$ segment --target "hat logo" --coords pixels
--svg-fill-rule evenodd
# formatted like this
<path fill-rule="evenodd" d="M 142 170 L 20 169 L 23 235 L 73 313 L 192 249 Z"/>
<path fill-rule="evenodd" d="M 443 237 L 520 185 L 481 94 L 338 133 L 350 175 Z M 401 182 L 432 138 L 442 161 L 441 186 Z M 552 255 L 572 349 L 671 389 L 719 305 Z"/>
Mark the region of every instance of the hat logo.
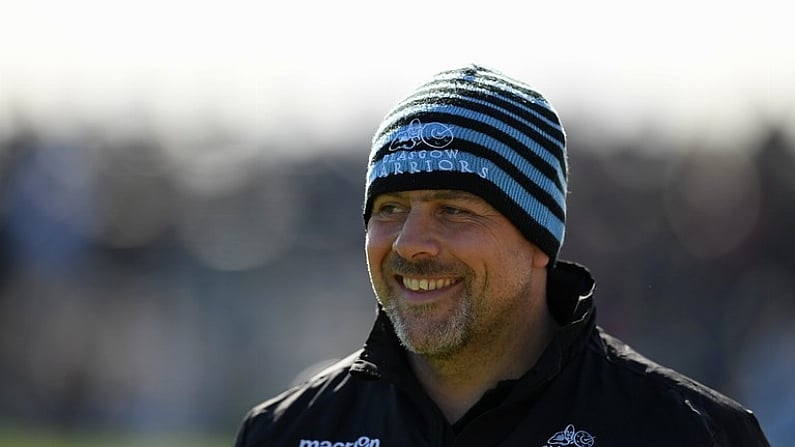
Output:
<path fill-rule="evenodd" d="M 454 138 L 453 132 L 450 126 L 437 122 L 422 124 L 420 120 L 415 118 L 409 124 L 406 128 L 397 133 L 389 148 L 390 151 L 405 150 L 410 150 L 416 147 L 421 143 L 435 149 L 441 149 L 451 144 Z"/>

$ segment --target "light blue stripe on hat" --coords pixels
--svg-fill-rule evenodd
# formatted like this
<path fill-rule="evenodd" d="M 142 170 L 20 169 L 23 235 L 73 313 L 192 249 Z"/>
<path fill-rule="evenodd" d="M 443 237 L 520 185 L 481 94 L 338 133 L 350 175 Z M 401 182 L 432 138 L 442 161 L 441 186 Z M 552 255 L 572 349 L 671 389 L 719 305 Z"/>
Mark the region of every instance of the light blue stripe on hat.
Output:
<path fill-rule="evenodd" d="M 565 224 L 533 195 L 526 190 L 513 178 L 488 159 L 476 156 L 467 152 L 447 148 L 435 150 L 400 151 L 389 154 L 370 166 L 367 173 L 367 184 L 371 184 L 378 179 L 395 175 L 408 175 L 425 172 L 456 172 L 479 176 L 489 181 L 499 188 L 527 214 L 553 235 L 561 243 L 565 232 Z M 537 171 L 537 177 L 531 177 L 531 181 L 537 183 L 546 178 Z M 565 201 L 558 201 L 565 215 Z"/>
<path fill-rule="evenodd" d="M 483 77 L 481 73 L 476 73 L 473 77 L 473 82 L 468 82 L 466 76 L 462 77 L 461 72 L 452 72 L 435 76 L 428 84 L 438 80 L 459 81 L 455 86 L 470 85 L 485 85 L 489 87 L 489 91 L 493 94 L 497 91 L 501 90 L 506 91 L 523 98 L 546 109 L 551 112 L 557 114 L 548 101 L 534 88 L 528 84 L 518 80 L 512 79 L 504 79 L 499 73 L 493 72 L 487 72 Z M 534 92 L 537 96 L 532 95 L 518 89 L 513 85 L 518 85 L 530 91 Z M 494 77 L 500 80 L 487 79 L 487 77 Z"/>
<path fill-rule="evenodd" d="M 439 99 L 454 98 L 481 105 L 504 113 L 521 122 L 536 132 L 544 137 L 551 143 L 563 150 L 564 148 L 564 142 L 550 135 L 533 123 L 521 116 L 509 110 L 480 98 L 466 96 L 459 94 L 446 92 L 433 89 L 421 89 L 416 91 L 423 94 L 412 95 L 406 102 L 423 100 L 427 103 L 442 103 Z M 533 110 L 513 101 L 506 97 L 499 96 L 485 90 L 475 88 L 471 88 L 467 85 L 465 90 L 474 91 L 509 102 L 524 109 L 528 112 L 542 120 L 556 129 L 563 132 L 562 128 L 557 124 L 547 119 Z M 458 86 L 454 88 L 461 90 Z"/>
<path fill-rule="evenodd" d="M 477 84 L 446 82 L 437 82 L 432 84 L 426 85 L 414 91 L 413 94 L 402 101 L 404 104 L 426 96 L 425 94 L 441 88 L 448 88 L 454 90 L 465 90 L 497 98 L 510 103 L 515 106 L 520 108 L 538 118 L 557 130 L 564 132 L 562 125 L 559 122 L 551 120 L 526 104 L 519 102 L 508 96 L 501 95 L 497 92 L 483 88 Z M 546 103 L 534 100 L 534 104 L 545 104 L 544 108 L 550 111 L 555 112 L 546 107 Z M 555 138 L 547 135 L 551 141 L 559 141 Z M 510 113 L 507 109 L 499 108 L 507 113 Z M 444 92 L 439 92 L 439 95 L 444 95 Z M 456 80 L 459 78 L 451 78 L 451 80 Z M 493 107 L 497 106 L 489 103 Z M 527 125 L 532 125 L 529 121 Z"/>
<path fill-rule="evenodd" d="M 386 128 L 401 118 L 422 113 L 445 113 L 475 120 L 487 124 L 508 134 L 515 139 L 521 144 L 529 148 L 537 155 L 554 169 L 560 172 L 564 172 L 557 157 L 552 154 L 531 137 L 507 124 L 488 115 L 457 106 L 442 104 L 434 104 L 430 107 L 427 103 L 418 105 L 401 110 L 399 114 L 393 115 L 387 118 L 384 122 L 383 128 Z M 387 140 L 378 139 L 374 147 L 381 147 Z M 394 135 L 394 132 L 390 132 L 386 137 L 389 135 Z"/>
<path fill-rule="evenodd" d="M 565 189 L 567 183 L 566 173 L 557 158 L 535 141 L 516 129 L 486 115 L 455 106 L 441 105 L 433 108 L 433 112 L 447 113 L 476 120 L 497 128 L 514 138 L 547 163 L 557 174 L 558 180 Z M 533 172 L 538 170 L 518 154 L 516 150 L 510 147 L 488 135 L 460 126 L 444 123 L 454 131 L 454 138 L 461 138 L 485 147 L 494 151 L 508 160 L 518 168 L 529 176 Z M 411 124 L 394 129 L 390 132 L 383 135 L 373 143 L 373 152 L 393 141 L 399 133 L 404 132 Z M 546 191 L 558 199 L 553 189 L 565 194 L 552 182 L 553 186 L 538 184 Z M 412 110 L 407 110 L 406 115 L 413 116 Z M 423 111 L 423 106 L 417 108 Z"/>

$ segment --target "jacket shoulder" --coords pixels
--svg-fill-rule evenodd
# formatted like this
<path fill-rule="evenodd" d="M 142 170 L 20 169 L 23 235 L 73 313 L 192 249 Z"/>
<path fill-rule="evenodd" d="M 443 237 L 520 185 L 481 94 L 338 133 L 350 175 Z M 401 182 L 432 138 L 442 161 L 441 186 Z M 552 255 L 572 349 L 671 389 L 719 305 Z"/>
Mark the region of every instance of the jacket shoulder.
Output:
<path fill-rule="evenodd" d="M 736 401 L 705 385 L 672 369 L 662 366 L 639 353 L 620 340 L 598 329 L 595 343 L 591 343 L 591 349 L 620 372 L 617 373 L 628 378 L 621 382 L 633 389 L 627 390 L 639 396 L 653 397 L 654 401 L 648 404 L 657 406 L 661 411 L 673 417 L 680 415 L 689 419 L 696 418 L 718 446 L 769 446 L 754 414 Z"/>
<path fill-rule="evenodd" d="M 294 424 L 301 420 L 301 414 L 311 407 L 320 404 L 322 400 L 333 395 L 344 382 L 348 380 L 351 366 L 362 351 L 358 351 L 339 361 L 318 373 L 303 383 L 295 386 L 254 406 L 246 415 L 237 436 L 235 447 L 267 445 L 277 431 L 286 431 L 290 423 Z"/>

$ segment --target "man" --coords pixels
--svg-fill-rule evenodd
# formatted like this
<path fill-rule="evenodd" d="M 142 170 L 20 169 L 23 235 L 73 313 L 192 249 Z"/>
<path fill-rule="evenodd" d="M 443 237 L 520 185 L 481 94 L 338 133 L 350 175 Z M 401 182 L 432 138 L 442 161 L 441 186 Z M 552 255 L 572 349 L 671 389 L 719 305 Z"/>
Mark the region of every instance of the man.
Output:
<path fill-rule="evenodd" d="M 594 282 L 585 267 L 557 260 L 565 229 L 567 169 L 565 134 L 555 110 L 530 86 L 484 67 L 472 66 L 440 73 L 405 99 L 388 114 L 374 136 L 367 174 L 364 207 L 368 269 L 378 304 L 378 317 L 363 348 L 305 383 L 259 405 L 249 413 L 237 437 L 237 447 L 293 446 L 297 447 L 524 446 L 539 447 L 768 446 L 755 417 L 736 402 L 680 374 L 652 363 L 595 325 Z"/>

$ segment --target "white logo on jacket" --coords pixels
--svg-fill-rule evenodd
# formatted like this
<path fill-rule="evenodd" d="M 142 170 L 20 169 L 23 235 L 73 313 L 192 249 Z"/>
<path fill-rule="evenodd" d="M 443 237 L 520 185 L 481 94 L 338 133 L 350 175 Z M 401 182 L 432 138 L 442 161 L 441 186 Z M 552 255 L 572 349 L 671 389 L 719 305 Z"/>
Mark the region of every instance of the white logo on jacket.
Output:
<path fill-rule="evenodd" d="M 565 427 L 564 430 L 556 433 L 550 437 L 544 447 L 566 446 L 581 447 L 592 447 L 595 442 L 595 437 L 589 433 L 583 430 L 576 431 L 574 425 L 570 424 Z"/>
<path fill-rule="evenodd" d="M 341 441 L 336 442 L 327 440 L 308 440 L 302 439 L 300 442 L 299 447 L 380 447 L 380 439 L 376 438 L 372 439 L 366 436 L 361 436 L 355 441 L 351 441 L 347 442 Z"/>

